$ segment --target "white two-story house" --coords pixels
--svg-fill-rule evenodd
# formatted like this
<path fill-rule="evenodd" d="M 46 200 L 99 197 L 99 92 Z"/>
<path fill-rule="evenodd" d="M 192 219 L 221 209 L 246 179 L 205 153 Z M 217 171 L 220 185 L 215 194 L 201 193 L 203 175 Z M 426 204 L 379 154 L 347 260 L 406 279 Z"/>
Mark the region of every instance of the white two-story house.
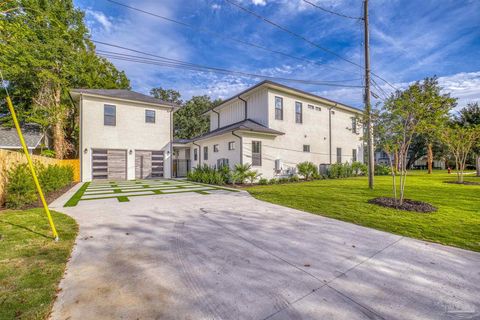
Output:
<path fill-rule="evenodd" d="M 362 128 L 357 120 L 362 114 L 361 110 L 303 91 L 270 81 L 264 81 L 228 99 L 205 114 L 210 117 L 210 133 L 188 140 L 178 140 L 173 142 L 174 150 L 174 176 L 183 176 L 188 169 L 201 165 L 217 166 L 228 164 L 232 169 L 236 163 L 251 164 L 252 168 L 262 174 L 262 178 L 269 178 L 286 176 L 296 173 L 296 165 L 301 162 L 310 161 L 317 165 L 358 161 L 363 162 Z"/>
<path fill-rule="evenodd" d="M 177 106 L 167 102 L 142 94 L 127 90 L 79 89 L 70 90 L 71 99 L 78 105 L 80 123 L 79 138 L 79 148 L 81 167 L 81 180 L 86 181 L 106 179 L 115 180 L 155 178 L 171 178 L 172 130 L 173 113 Z"/>

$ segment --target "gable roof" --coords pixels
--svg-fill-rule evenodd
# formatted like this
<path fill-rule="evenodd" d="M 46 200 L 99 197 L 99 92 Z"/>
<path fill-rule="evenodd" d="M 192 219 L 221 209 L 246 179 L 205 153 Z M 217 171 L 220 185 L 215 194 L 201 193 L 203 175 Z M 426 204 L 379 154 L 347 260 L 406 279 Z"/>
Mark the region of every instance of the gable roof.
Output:
<path fill-rule="evenodd" d="M 85 94 L 83 95 L 98 96 L 109 97 L 122 100 L 136 101 L 163 106 L 169 106 L 175 108 L 179 108 L 180 106 L 176 104 L 170 102 L 155 98 L 151 96 L 140 93 L 134 91 L 122 89 L 73 89 L 69 91 L 73 96 L 80 95 Z"/>
<path fill-rule="evenodd" d="M 264 80 L 249 88 L 225 100 L 220 104 L 210 109 L 202 114 L 206 114 L 224 105 L 229 102 L 239 98 L 243 95 L 247 94 L 252 91 L 261 87 L 276 89 L 280 91 L 286 92 L 290 92 L 293 94 L 300 95 L 312 100 L 322 101 L 322 103 L 337 107 L 338 108 L 348 110 L 357 113 L 363 113 L 363 110 L 332 100 L 298 89 L 291 87 L 269 80 Z"/>
<path fill-rule="evenodd" d="M 267 127 L 257 122 L 250 119 L 247 119 L 209 132 L 191 139 L 178 139 L 173 141 L 173 143 L 186 143 L 209 138 L 233 131 L 237 130 L 242 131 L 249 131 L 259 133 L 274 135 L 284 135 L 284 133 Z"/>
<path fill-rule="evenodd" d="M 27 124 L 21 127 L 24 139 L 28 149 L 34 149 L 38 147 L 44 136 L 39 125 L 33 124 Z M 11 149 L 20 149 L 22 148 L 17 132 L 15 128 L 0 127 L 0 148 Z"/>

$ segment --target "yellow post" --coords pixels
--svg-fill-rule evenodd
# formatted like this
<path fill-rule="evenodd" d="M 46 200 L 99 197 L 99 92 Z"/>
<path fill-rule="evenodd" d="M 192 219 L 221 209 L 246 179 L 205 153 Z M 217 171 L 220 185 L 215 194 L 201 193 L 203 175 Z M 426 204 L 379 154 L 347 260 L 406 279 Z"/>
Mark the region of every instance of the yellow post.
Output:
<path fill-rule="evenodd" d="M 29 153 L 20 128 L 12 102 L 8 94 L 6 98 L 8 107 L 12 115 L 13 120 L 21 143 L 22 147 L 27 158 L 29 168 L 30 168 L 34 181 L 42 203 L 45 211 L 47 215 L 50 226 L 52 230 L 55 241 L 58 241 L 59 238 L 52 218 L 42 190 L 40 185 Z"/>

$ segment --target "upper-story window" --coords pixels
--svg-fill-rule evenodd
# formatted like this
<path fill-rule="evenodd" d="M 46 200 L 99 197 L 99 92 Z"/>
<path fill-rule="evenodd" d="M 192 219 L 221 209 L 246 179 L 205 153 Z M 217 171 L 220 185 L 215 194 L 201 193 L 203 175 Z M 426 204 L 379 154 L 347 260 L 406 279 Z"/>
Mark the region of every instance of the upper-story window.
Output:
<path fill-rule="evenodd" d="M 310 145 L 303 145 L 303 152 L 310 152 Z"/>
<path fill-rule="evenodd" d="M 104 107 L 104 125 L 112 126 L 116 126 L 116 106 L 114 105 L 109 105 L 105 104 Z"/>
<path fill-rule="evenodd" d="M 283 120 L 283 98 L 276 96 L 275 99 L 275 119 L 278 120 Z"/>
<path fill-rule="evenodd" d="M 352 133 L 358 133 L 357 122 L 357 118 L 355 117 L 350 118 L 352 119 Z"/>
<path fill-rule="evenodd" d="M 219 145 L 218 144 L 214 144 L 213 148 L 213 152 L 219 152 Z"/>
<path fill-rule="evenodd" d="M 208 160 L 208 146 L 204 146 L 204 160 Z"/>
<path fill-rule="evenodd" d="M 155 110 L 145 110 L 145 122 L 148 123 L 155 123 Z"/>
<path fill-rule="evenodd" d="M 228 144 L 228 150 L 235 150 L 235 141 L 230 141 Z"/>
<path fill-rule="evenodd" d="M 295 122 L 297 123 L 301 123 L 303 122 L 302 111 L 302 103 L 300 102 L 295 102 Z"/>
<path fill-rule="evenodd" d="M 308 107 L 308 108 L 313 110 L 314 108 L 315 110 L 315 106 L 309 104 Z"/>

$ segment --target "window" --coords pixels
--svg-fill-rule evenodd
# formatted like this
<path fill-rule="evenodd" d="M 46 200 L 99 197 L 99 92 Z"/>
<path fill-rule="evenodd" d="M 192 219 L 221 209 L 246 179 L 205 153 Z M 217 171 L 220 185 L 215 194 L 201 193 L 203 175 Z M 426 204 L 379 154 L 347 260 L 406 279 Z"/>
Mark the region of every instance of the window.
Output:
<path fill-rule="evenodd" d="M 228 144 L 228 150 L 235 150 L 235 141 L 230 141 Z"/>
<path fill-rule="evenodd" d="M 204 146 L 204 160 L 208 160 L 208 146 Z"/>
<path fill-rule="evenodd" d="M 342 157 L 341 152 L 342 154 L 342 150 L 341 148 L 337 148 L 336 151 L 337 163 L 342 163 Z"/>
<path fill-rule="evenodd" d="M 194 150 L 194 161 L 197 161 L 198 159 L 198 150 L 196 147 Z"/>
<path fill-rule="evenodd" d="M 116 106 L 112 105 L 104 105 L 104 125 L 112 126 L 116 126 Z"/>
<path fill-rule="evenodd" d="M 278 120 L 283 120 L 283 98 L 275 96 L 275 119 Z"/>
<path fill-rule="evenodd" d="M 314 109 L 316 108 L 314 106 L 309 104 L 308 107 L 308 108 L 313 110 Z"/>
<path fill-rule="evenodd" d="M 357 151 L 356 149 L 352 149 L 352 162 L 356 162 L 357 160 Z"/>
<path fill-rule="evenodd" d="M 227 158 L 221 158 L 217 160 L 217 168 L 228 167 L 229 167 L 229 159 Z"/>
<path fill-rule="evenodd" d="M 315 107 L 316 112 L 317 111 L 321 111 L 321 107 Z"/>
<path fill-rule="evenodd" d="M 260 166 L 262 165 L 261 146 L 261 141 L 252 141 L 252 166 Z"/>
<path fill-rule="evenodd" d="M 145 110 L 145 122 L 148 123 L 155 123 L 155 110 Z"/>
<path fill-rule="evenodd" d="M 310 145 L 303 145 L 303 152 L 310 152 Z"/>
<path fill-rule="evenodd" d="M 354 134 L 358 133 L 357 130 L 357 118 L 353 117 L 351 118 L 352 120 L 352 133 L 356 133 Z"/>
<path fill-rule="evenodd" d="M 216 143 L 213 147 L 213 151 L 216 152 L 220 151 L 219 150 L 219 145 L 217 144 Z"/>
<path fill-rule="evenodd" d="M 190 154 L 190 148 L 186 148 L 185 151 L 185 159 L 189 160 L 191 155 Z"/>
<path fill-rule="evenodd" d="M 295 122 L 298 123 L 302 123 L 302 103 L 300 102 L 295 102 Z"/>

